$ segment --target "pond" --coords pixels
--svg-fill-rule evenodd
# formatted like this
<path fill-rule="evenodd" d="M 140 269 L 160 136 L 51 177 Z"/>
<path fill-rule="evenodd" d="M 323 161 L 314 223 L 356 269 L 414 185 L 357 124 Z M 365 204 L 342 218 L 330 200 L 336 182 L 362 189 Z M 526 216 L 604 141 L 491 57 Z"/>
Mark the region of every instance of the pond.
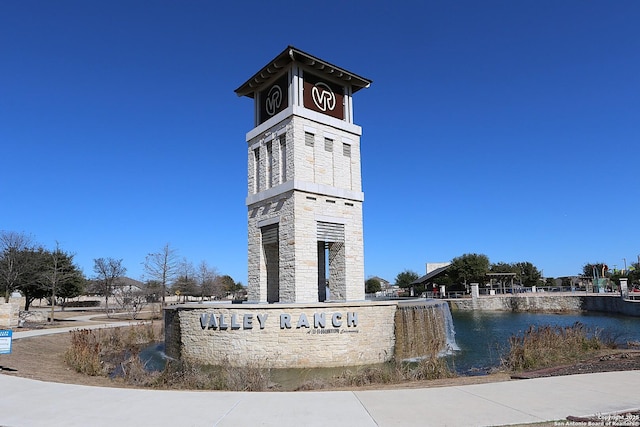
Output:
<path fill-rule="evenodd" d="M 625 347 L 627 342 L 633 341 L 640 342 L 640 318 L 593 313 L 587 314 L 564 314 L 524 313 L 476 311 L 464 312 L 459 311 L 452 314 L 455 333 L 455 342 L 458 348 L 447 356 L 450 365 L 459 375 L 486 375 L 500 365 L 501 357 L 507 350 L 509 338 L 513 335 L 521 335 L 531 326 L 570 326 L 578 322 L 595 331 L 606 340 L 611 338 L 621 347 Z M 327 378 L 345 369 L 343 368 L 329 368 L 325 369 L 290 369 L 276 370 L 272 372 L 280 383 L 289 384 L 318 376 Z M 164 353 L 164 343 L 160 342 L 149 346 L 141 352 L 140 357 L 149 370 L 163 370 L 167 359 Z"/>
<path fill-rule="evenodd" d="M 605 339 L 612 338 L 619 346 L 624 347 L 628 341 L 640 341 L 640 318 L 632 317 L 607 315 L 594 313 L 584 314 L 564 314 L 524 313 L 475 311 L 463 312 L 453 312 L 453 319 L 456 335 L 456 342 L 460 350 L 448 357 L 451 364 L 460 375 L 484 375 L 500 364 L 501 357 L 505 352 L 508 346 L 508 339 L 513 335 L 522 335 L 531 326 L 571 326 L 578 321 L 590 329 L 596 331 Z"/>

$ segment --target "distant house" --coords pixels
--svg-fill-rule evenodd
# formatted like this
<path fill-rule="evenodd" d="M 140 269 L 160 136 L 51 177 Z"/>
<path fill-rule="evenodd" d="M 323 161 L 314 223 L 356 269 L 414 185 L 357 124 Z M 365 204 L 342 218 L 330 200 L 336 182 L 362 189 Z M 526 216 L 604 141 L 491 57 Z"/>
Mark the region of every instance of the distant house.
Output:
<path fill-rule="evenodd" d="M 373 276 L 368 279 L 374 279 L 378 280 L 381 285 L 381 289 L 387 289 L 391 286 L 390 282 L 378 276 Z"/>
<path fill-rule="evenodd" d="M 120 292 L 140 292 L 144 291 L 144 283 L 140 281 L 126 277 L 120 277 L 117 281 L 114 287 L 114 293 L 120 290 Z"/>
<path fill-rule="evenodd" d="M 381 286 L 381 290 L 376 293 L 376 297 L 397 297 L 399 292 L 399 287 L 391 283 L 387 280 L 377 276 L 373 276 L 369 278 L 378 280 Z"/>
<path fill-rule="evenodd" d="M 112 293 L 116 293 L 120 289 L 125 289 L 128 291 L 140 291 L 144 290 L 144 283 L 140 281 L 126 277 L 119 277 L 113 287 Z M 87 280 L 87 286 L 85 291 L 87 295 L 103 295 L 104 290 L 100 281 L 95 279 Z"/>

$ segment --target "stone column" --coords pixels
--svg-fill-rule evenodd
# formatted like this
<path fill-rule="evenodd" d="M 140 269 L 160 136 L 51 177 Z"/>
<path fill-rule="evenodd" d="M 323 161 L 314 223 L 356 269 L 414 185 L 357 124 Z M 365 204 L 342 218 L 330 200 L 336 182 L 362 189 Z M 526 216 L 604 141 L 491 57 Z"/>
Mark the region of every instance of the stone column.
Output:
<path fill-rule="evenodd" d="M 0 328 L 14 328 L 18 326 L 19 316 L 19 305 L 13 302 L 5 303 L 3 298 L 0 302 Z"/>
<path fill-rule="evenodd" d="M 626 278 L 620 278 L 620 291 L 621 297 L 626 300 L 629 296 L 628 287 L 628 279 Z"/>
<path fill-rule="evenodd" d="M 471 293 L 472 299 L 476 299 L 479 298 L 479 284 L 477 283 L 471 283 Z"/>

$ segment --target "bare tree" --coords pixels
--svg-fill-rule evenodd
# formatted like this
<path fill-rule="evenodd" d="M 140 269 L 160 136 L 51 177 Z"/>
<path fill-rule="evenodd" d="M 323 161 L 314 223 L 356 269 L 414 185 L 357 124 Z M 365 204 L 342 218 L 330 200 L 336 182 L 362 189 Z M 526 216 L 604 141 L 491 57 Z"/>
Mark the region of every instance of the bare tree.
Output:
<path fill-rule="evenodd" d="M 97 275 L 96 279 L 105 297 L 105 310 L 109 318 L 108 299 L 111 296 L 114 288 L 118 281 L 126 272 L 126 268 L 122 264 L 122 259 L 117 260 L 112 258 L 99 258 L 94 260 L 94 271 Z"/>
<path fill-rule="evenodd" d="M 132 320 L 136 319 L 139 314 L 147 304 L 149 294 L 148 293 L 145 285 L 142 283 L 129 278 L 121 278 L 116 284 L 113 294 L 115 301 L 121 310 L 126 313 Z"/>
<path fill-rule="evenodd" d="M 209 267 L 206 261 L 202 261 L 198 266 L 197 277 L 198 281 L 198 285 L 200 289 L 200 297 L 202 302 L 205 297 L 210 297 L 216 295 L 215 284 L 216 286 L 218 274 L 215 268 Z"/>
<path fill-rule="evenodd" d="M 16 288 L 20 277 L 25 271 L 27 267 L 22 261 L 21 253 L 29 248 L 31 244 L 31 238 L 23 233 L 19 233 L 11 231 L 0 231 L 0 283 L 5 291 L 4 297 L 7 304 L 12 293 Z"/>
<path fill-rule="evenodd" d="M 48 252 L 50 259 L 42 274 L 44 281 L 51 290 L 51 309 L 50 322 L 54 323 L 54 310 L 56 303 L 56 292 L 60 286 L 68 282 L 81 280 L 81 275 L 79 271 L 73 264 L 73 255 L 63 252 L 60 248 L 57 241 L 55 251 Z"/>
<path fill-rule="evenodd" d="M 164 308 L 167 286 L 167 284 L 173 280 L 178 272 L 179 262 L 177 251 L 171 248 L 169 244 L 167 243 L 160 252 L 148 254 L 145 260 L 144 268 L 149 280 L 155 281 L 161 284 L 162 288 L 162 305 Z"/>
<path fill-rule="evenodd" d="M 197 288 L 196 273 L 192 263 L 185 258 L 178 265 L 176 277 L 172 285 L 172 290 L 183 297 L 183 302 L 186 302 L 188 296 L 193 296 L 197 295 Z"/>

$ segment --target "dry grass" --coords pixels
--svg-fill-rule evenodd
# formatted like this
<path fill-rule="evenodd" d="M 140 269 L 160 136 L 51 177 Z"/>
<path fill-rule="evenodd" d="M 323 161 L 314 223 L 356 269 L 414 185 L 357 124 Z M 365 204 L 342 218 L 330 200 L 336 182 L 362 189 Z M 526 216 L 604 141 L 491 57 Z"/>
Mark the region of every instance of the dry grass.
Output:
<path fill-rule="evenodd" d="M 78 372 L 91 376 L 108 375 L 114 370 L 114 365 L 118 359 L 123 359 L 123 353 L 130 356 L 124 358 L 129 365 L 133 363 L 131 359 L 137 359 L 138 350 L 141 346 L 156 340 L 157 336 L 152 326 L 142 324 L 121 328 L 114 328 L 93 330 L 85 329 L 74 330 L 70 332 L 71 336 L 71 343 L 69 349 L 65 352 L 64 359 L 66 364 Z M 134 369 L 127 369 L 128 372 Z"/>
<path fill-rule="evenodd" d="M 593 355 L 596 351 L 614 345 L 609 341 L 603 340 L 596 331 L 590 330 L 581 323 L 577 322 L 570 327 L 548 326 L 531 327 L 521 336 L 512 336 L 509 340 L 509 349 L 503 364 L 509 369 L 517 371 L 536 369 L 557 365 L 572 363 Z"/>
<path fill-rule="evenodd" d="M 309 390 L 362 387 L 397 384 L 406 384 L 412 382 L 450 378 L 454 378 L 458 375 L 450 368 L 445 359 L 434 355 L 423 359 L 416 363 L 392 362 L 380 365 L 357 367 L 350 369 L 345 369 L 342 373 L 335 375 L 329 379 L 312 378 L 300 385 L 296 390 Z"/>
<path fill-rule="evenodd" d="M 196 365 L 178 361 L 170 361 L 164 371 L 159 374 L 151 384 L 152 387 L 166 389 L 211 390 L 254 391 L 264 391 L 268 389 L 270 379 L 269 370 L 256 363 L 248 366 L 240 367 L 233 367 L 228 365 L 218 366 Z"/>
<path fill-rule="evenodd" d="M 201 366 L 175 361 L 169 362 L 163 372 L 148 372 L 139 357 L 139 350 L 144 346 L 158 339 L 152 326 L 142 324 L 129 327 L 93 330 L 83 329 L 71 331 L 71 344 L 64 356 L 66 364 L 78 372 L 91 376 L 116 376 L 122 379 L 125 384 L 134 386 L 172 389 L 262 391 L 267 389 L 269 382 L 269 370 L 256 363 L 239 368 L 230 367 L 228 363 L 223 366 Z"/>

